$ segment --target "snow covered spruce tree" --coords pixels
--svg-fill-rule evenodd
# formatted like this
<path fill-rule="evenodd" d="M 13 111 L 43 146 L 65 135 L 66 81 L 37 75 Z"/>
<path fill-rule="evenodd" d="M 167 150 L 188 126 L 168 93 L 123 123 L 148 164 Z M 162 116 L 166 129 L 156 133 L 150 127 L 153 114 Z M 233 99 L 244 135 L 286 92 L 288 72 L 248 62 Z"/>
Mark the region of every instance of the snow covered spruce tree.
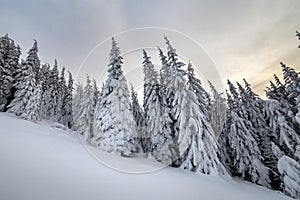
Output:
<path fill-rule="evenodd" d="M 67 87 L 65 77 L 65 67 L 63 67 L 60 74 L 59 78 L 58 87 L 58 97 L 57 110 L 57 114 L 58 122 L 63 124 L 63 101 L 66 94 Z"/>
<path fill-rule="evenodd" d="M 48 114 L 49 103 L 50 95 L 50 89 L 49 91 L 50 85 L 50 78 L 49 80 L 50 72 L 50 66 L 48 63 L 44 63 L 46 64 L 43 64 L 41 69 L 40 72 L 40 77 L 42 89 L 41 107 L 41 117 L 42 119 L 46 119 L 49 117 Z"/>
<path fill-rule="evenodd" d="M 291 120 L 288 120 L 292 123 L 290 124 L 293 128 L 295 130 L 299 130 L 299 135 L 300 133 L 300 126 L 299 119 L 297 114 L 299 110 L 298 103 L 299 105 L 300 93 L 300 78 L 299 73 L 295 71 L 296 70 L 291 67 L 287 66 L 283 63 L 280 63 L 281 65 L 284 78 L 284 85 L 286 89 L 286 103 L 287 105 L 285 106 L 287 110 L 286 113 L 287 117 Z"/>
<path fill-rule="evenodd" d="M 209 122 L 210 120 L 211 125 L 216 137 L 217 137 L 220 135 L 224 128 L 226 120 L 226 101 L 224 97 L 222 97 L 222 93 L 219 93 L 210 81 L 208 81 L 212 94 L 212 96 L 210 108 L 208 112 L 210 117 Z"/>
<path fill-rule="evenodd" d="M 61 107 L 59 107 L 59 75 L 57 61 L 55 58 L 55 62 L 53 67 L 50 71 L 49 80 L 49 98 L 48 103 L 49 105 L 47 113 L 48 113 L 49 119 L 54 121 L 57 122 L 59 117 L 59 109 L 60 111 Z"/>
<path fill-rule="evenodd" d="M 144 144 L 151 141 L 145 141 L 144 132 L 143 134 L 145 122 L 145 117 L 144 112 L 141 107 L 138 101 L 138 98 L 137 93 L 134 89 L 133 85 L 131 83 L 131 101 L 132 111 L 136 126 L 136 130 L 138 135 L 139 136 L 135 138 L 135 142 L 137 147 L 140 147 L 139 152 L 145 152 L 144 149 L 143 144 Z M 149 139 L 151 138 L 146 138 Z"/>
<path fill-rule="evenodd" d="M 300 157 L 300 138 L 299 134 L 296 129 L 292 128 L 291 118 L 287 116 L 286 117 L 287 105 L 282 104 L 287 101 L 279 101 L 273 98 L 277 97 L 280 92 L 277 86 L 271 84 L 271 88 L 267 89 L 267 96 L 272 99 L 266 100 L 264 110 L 264 114 L 267 122 L 272 132 L 273 139 L 272 140 L 272 147 L 275 154 L 279 160 L 277 166 L 279 171 L 281 175 L 281 190 L 293 197 L 299 197 L 300 191 L 299 182 L 297 177 L 300 177 L 299 165 Z"/>
<path fill-rule="evenodd" d="M 85 86 L 83 90 L 83 97 L 80 104 L 79 116 L 77 124 L 78 124 L 77 128 L 77 132 L 82 135 L 84 135 L 84 140 L 88 143 L 90 143 L 93 136 L 93 125 L 94 121 L 95 105 L 94 101 L 95 101 L 94 97 L 95 93 L 94 93 L 90 78 L 87 75 L 87 81 Z"/>
<path fill-rule="evenodd" d="M 227 129 L 225 134 L 227 147 L 227 152 L 229 156 L 230 160 L 229 166 L 231 169 L 231 173 L 235 176 L 237 176 L 249 181 L 265 186 L 270 186 L 270 181 L 269 176 L 268 169 L 262 162 L 262 155 L 257 142 L 255 139 L 254 134 L 255 134 L 251 128 L 251 124 L 248 120 L 244 118 L 247 114 L 245 106 L 240 99 L 239 95 L 234 85 L 228 80 L 229 90 L 230 88 L 231 95 L 227 93 L 227 100 L 229 108 L 229 114 L 227 118 Z"/>
<path fill-rule="evenodd" d="M 25 108 L 29 100 L 33 95 L 36 84 L 33 69 L 32 71 L 32 66 L 27 63 L 26 61 L 22 61 L 20 68 L 17 70 L 16 81 L 15 85 L 14 86 L 16 90 L 14 95 L 14 99 L 12 101 L 8 106 L 8 108 L 7 112 L 13 113 L 19 116 L 23 113 L 25 112 Z"/>
<path fill-rule="evenodd" d="M 24 111 L 21 115 L 21 117 L 27 120 L 35 122 L 41 120 L 41 103 L 42 87 L 40 83 L 38 83 L 35 87 L 33 93 L 29 99 L 29 100 L 26 105 Z"/>
<path fill-rule="evenodd" d="M 122 64 L 122 58 L 120 54 L 120 50 L 114 38 L 112 38 L 112 47 L 110 53 L 110 62 L 108 66 L 108 77 L 103 88 L 102 93 L 95 112 L 95 130 L 97 134 L 98 142 L 98 147 L 105 151 L 112 152 L 123 155 L 129 156 L 137 150 L 134 144 L 134 137 L 136 137 L 136 130 L 134 118 L 131 110 L 130 99 L 129 93 L 125 77 L 121 68 Z"/>
<path fill-rule="evenodd" d="M 78 129 L 78 125 L 80 112 L 81 108 L 81 101 L 83 101 L 83 87 L 81 83 L 77 83 L 75 86 L 75 90 L 74 97 L 72 100 L 72 108 L 73 118 L 74 124 L 73 129 L 76 130 Z"/>
<path fill-rule="evenodd" d="M 131 102 L 133 115 L 136 123 L 137 129 L 139 129 L 143 128 L 144 124 L 144 113 L 138 101 L 138 98 L 137 93 L 134 89 L 133 85 L 131 84 L 130 83 L 131 87 Z"/>
<path fill-rule="evenodd" d="M 20 47 L 15 45 L 14 41 L 6 35 L 2 37 L 0 37 L 0 111 L 6 111 L 7 107 L 7 106 L 11 101 L 13 97 L 14 90 L 13 85 L 14 83 L 15 73 L 18 67 L 20 54 L 21 54 L 20 49 Z"/>
<path fill-rule="evenodd" d="M 38 56 L 38 44 L 36 40 L 34 40 L 34 44 L 32 48 L 29 50 L 28 55 L 26 59 L 26 60 L 32 67 L 35 77 L 35 79 L 37 83 L 40 81 L 40 60 Z"/>
<path fill-rule="evenodd" d="M 33 48 L 29 51 L 27 56 L 26 61 L 22 61 L 21 66 L 17 69 L 16 73 L 15 82 L 14 86 L 15 88 L 14 98 L 8 106 L 8 111 L 22 117 L 26 119 L 39 120 L 40 118 L 40 111 L 41 93 L 39 83 L 36 83 L 35 75 L 33 69 L 35 63 L 39 62 L 38 56 L 32 56 L 33 49 L 37 49 L 37 45 L 35 40 Z"/>
<path fill-rule="evenodd" d="M 159 89 L 158 74 L 145 50 L 143 50 L 143 58 L 144 58 L 143 62 L 144 82 L 144 99 L 143 104 L 145 115 L 145 120 L 144 133 L 142 143 L 142 145 L 144 152 L 154 151 L 158 150 L 157 148 L 162 142 L 163 133 L 162 112 L 163 112 L 160 101 L 159 93 Z"/>
<path fill-rule="evenodd" d="M 204 115 L 209 119 L 208 110 L 210 99 L 209 95 L 202 86 L 200 79 L 196 78 L 194 71 L 194 68 L 193 68 L 191 63 L 189 61 L 186 74 L 188 79 L 187 85 L 188 83 L 188 85 L 195 93 L 199 102 L 200 107 Z"/>
<path fill-rule="evenodd" d="M 244 111 L 242 116 L 247 122 L 247 127 L 253 134 L 253 136 L 257 143 L 261 153 L 262 157 L 261 162 L 268 168 L 269 176 L 271 181 L 269 186 L 276 189 L 280 188 L 280 180 L 279 173 L 277 169 L 277 163 L 278 159 L 272 150 L 272 142 L 271 131 L 267 124 L 267 123 L 263 114 L 264 101 L 260 99 L 258 95 L 254 93 L 252 89 L 250 84 L 243 78 L 246 88 L 237 82 L 238 87 L 241 101 L 243 106 Z"/>
<path fill-rule="evenodd" d="M 68 128 L 72 128 L 73 126 L 73 114 L 72 110 L 73 94 L 73 83 L 74 81 L 71 73 L 68 71 L 69 76 L 68 79 L 68 84 L 66 88 L 66 90 L 64 94 L 62 105 L 62 123 L 68 127 Z"/>
<path fill-rule="evenodd" d="M 199 85 L 193 85 L 195 82 L 187 84 L 187 82 L 184 77 L 185 73 L 181 68 L 184 65 L 178 59 L 175 50 L 171 45 L 168 39 L 165 37 L 168 48 L 168 53 L 169 65 L 171 68 L 170 84 L 168 89 L 173 92 L 174 97 L 171 103 L 171 115 L 173 120 L 176 133 L 175 140 L 176 138 L 175 148 L 178 148 L 179 154 L 177 161 L 180 167 L 192 171 L 208 174 L 227 174 L 227 173 L 224 167 L 221 163 L 218 157 L 219 146 L 212 129 L 205 114 L 200 105 L 199 98 L 195 92 L 199 92 L 195 88 L 199 89 Z M 190 73 L 192 69 L 190 65 Z"/>
<path fill-rule="evenodd" d="M 161 113 L 156 115 L 160 115 L 160 124 L 162 125 L 162 129 L 161 134 L 156 134 L 152 135 L 151 140 L 152 146 L 151 153 L 154 158 L 159 161 L 168 165 L 173 163 L 175 158 L 174 145 L 174 125 L 173 121 L 171 117 L 171 103 L 172 93 L 169 92 L 168 87 L 171 74 L 171 70 L 168 64 L 168 60 L 161 49 L 158 46 L 159 56 L 161 61 L 160 78 L 159 83 L 160 83 L 159 87 L 155 87 L 159 90 L 157 91 L 153 91 L 156 96 L 157 94 L 159 98 L 155 97 L 155 100 L 157 103 L 160 102 Z"/>
<path fill-rule="evenodd" d="M 295 198 L 299 198 L 300 196 L 300 165 L 298 160 L 298 162 L 291 158 L 287 156 L 284 156 L 279 160 L 278 165 L 278 169 L 281 175 L 282 175 L 283 185 L 282 183 L 283 191 L 290 196 Z"/>

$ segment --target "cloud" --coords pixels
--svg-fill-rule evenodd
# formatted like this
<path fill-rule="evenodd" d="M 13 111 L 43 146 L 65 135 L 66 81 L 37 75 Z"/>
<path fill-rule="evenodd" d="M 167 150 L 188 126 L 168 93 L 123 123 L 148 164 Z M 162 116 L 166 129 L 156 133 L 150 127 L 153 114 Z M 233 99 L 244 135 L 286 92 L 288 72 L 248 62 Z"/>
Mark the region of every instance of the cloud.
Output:
<path fill-rule="evenodd" d="M 259 93 L 263 94 L 263 85 L 272 76 L 273 72 L 281 72 L 273 65 L 282 61 L 288 62 L 299 71 L 299 42 L 295 36 L 295 30 L 300 28 L 300 1 L 296 0 L 275 1 L 267 0 L 240 1 L 236 0 L 226 1 L 216 0 L 210 1 L 204 0 L 178 1 L 168 0 L 164 1 L 114 0 L 110 1 L 100 0 L 81 1 L 77 0 L 72 1 L 60 0 L 37 1 L 5 0 L 1 3 L 0 12 L 0 18 L 1 34 L 9 33 L 23 48 L 23 55 L 32 46 L 32 37 L 39 41 L 41 59 L 45 62 L 53 62 L 53 58 L 58 58 L 60 65 L 65 66 L 75 74 L 82 62 L 92 48 L 100 42 L 114 34 L 132 28 L 155 26 L 178 30 L 188 35 L 200 43 L 218 70 L 224 85 L 226 85 L 226 79 L 230 79 L 234 82 L 245 78 L 252 83 Z M 120 49 L 126 51 L 130 43 L 138 41 L 138 37 L 136 40 L 120 40 Z M 107 59 L 100 63 L 95 54 L 95 64 L 104 69 L 107 64 Z M 192 57 L 197 54 L 196 49 L 192 49 L 184 53 L 186 58 Z M 175 42 L 177 51 L 187 49 L 184 43 Z M 162 40 L 158 38 L 157 44 L 162 44 Z"/>

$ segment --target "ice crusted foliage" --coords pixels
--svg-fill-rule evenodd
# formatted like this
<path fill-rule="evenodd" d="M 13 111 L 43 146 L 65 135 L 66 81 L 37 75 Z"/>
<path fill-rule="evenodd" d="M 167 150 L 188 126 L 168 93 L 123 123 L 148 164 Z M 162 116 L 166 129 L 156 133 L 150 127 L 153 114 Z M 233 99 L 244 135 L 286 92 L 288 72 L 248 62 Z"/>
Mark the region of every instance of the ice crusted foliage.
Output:
<path fill-rule="evenodd" d="M 131 87 L 131 102 L 133 115 L 136 123 L 136 127 L 137 125 L 138 129 L 141 129 L 143 127 L 144 123 L 144 113 L 138 101 L 138 98 L 137 93 L 134 89 L 133 85 L 131 84 L 130 83 Z"/>
<path fill-rule="evenodd" d="M 296 153 L 298 147 L 299 149 L 300 145 L 300 139 L 299 134 L 296 133 L 295 130 L 290 127 L 284 116 L 284 113 L 282 113 L 282 108 L 277 100 L 271 100 L 266 100 L 265 102 L 265 106 L 263 111 L 269 126 L 271 128 L 273 139 L 274 144 L 278 146 L 284 153 L 286 155 L 292 158 L 296 159 L 300 159 Z"/>
<path fill-rule="evenodd" d="M 6 106 L 9 104 L 13 97 L 13 87 L 15 75 L 15 73 L 18 67 L 19 59 L 21 53 L 20 51 L 20 47 L 15 45 L 14 41 L 6 35 L 2 37 L 0 37 L 0 111 L 4 111 L 6 110 Z"/>
<path fill-rule="evenodd" d="M 110 62 L 108 66 L 108 77 L 104 86 L 103 87 L 102 93 L 95 112 L 96 127 L 95 128 L 96 134 L 101 135 L 96 137 L 100 139 L 98 139 L 98 147 L 105 151 L 112 152 L 123 155 L 128 156 L 137 150 L 132 139 L 137 136 L 135 123 L 133 115 L 131 110 L 130 99 L 129 93 L 125 77 L 123 74 L 121 67 L 122 63 L 122 58 L 120 55 L 120 51 L 118 46 L 113 37 L 112 39 L 112 47 L 110 53 Z"/>
<path fill-rule="evenodd" d="M 73 114 L 72 110 L 73 94 L 73 81 L 74 81 L 71 73 L 69 72 L 68 71 L 69 76 L 68 79 L 68 84 L 66 88 L 66 90 L 63 97 L 62 106 L 62 123 L 68 127 L 68 128 L 72 128 L 73 126 Z"/>
<path fill-rule="evenodd" d="M 280 173 L 282 177 L 283 182 L 282 187 L 283 187 L 283 191 L 290 196 L 295 198 L 299 198 L 300 196 L 300 163 L 291 158 L 287 156 L 282 156 L 278 162 L 278 168 Z"/>
<path fill-rule="evenodd" d="M 274 154 L 272 150 L 271 134 L 271 130 L 267 125 L 267 123 L 263 114 L 262 109 L 264 106 L 264 102 L 260 99 L 258 97 L 252 90 L 250 84 L 244 79 L 245 84 L 246 88 L 237 82 L 238 87 L 241 100 L 243 107 L 245 111 L 243 118 L 248 121 L 248 126 L 247 128 L 253 132 L 253 136 L 257 143 L 261 152 L 263 158 L 261 160 L 264 164 L 269 170 L 269 175 L 272 180 L 272 187 L 276 187 L 278 189 L 280 185 L 280 179 L 278 175 L 277 164 L 278 158 Z"/>
<path fill-rule="evenodd" d="M 79 83 L 75 85 L 75 92 L 74 97 L 72 101 L 72 110 L 74 123 L 74 127 L 72 127 L 76 130 L 78 130 L 78 126 L 79 118 L 81 107 L 81 102 L 83 98 L 83 87 L 81 83 Z"/>
<path fill-rule="evenodd" d="M 40 60 L 38 56 L 38 45 L 36 40 L 34 40 L 34 44 L 32 48 L 29 50 L 28 55 L 26 59 L 27 63 L 31 65 L 34 73 L 36 82 L 39 82 L 40 80 Z"/>
<path fill-rule="evenodd" d="M 95 100 L 94 96 L 95 94 L 93 89 L 94 89 L 90 79 L 88 75 L 87 77 L 87 81 L 85 86 L 83 90 L 83 97 L 81 102 L 80 105 L 81 110 L 79 110 L 79 116 L 78 121 L 77 132 L 82 135 L 84 135 L 84 140 L 88 143 L 90 143 L 93 136 L 93 125 L 94 121 L 95 105 Z"/>
<path fill-rule="evenodd" d="M 41 84 L 37 84 L 34 89 L 34 91 L 32 95 L 26 105 L 24 111 L 20 116 L 25 119 L 28 120 L 35 122 L 41 120 L 41 99 L 42 89 Z"/>
<path fill-rule="evenodd" d="M 225 123 L 226 119 L 226 101 L 224 97 L 222 97 L 222 93 L 219 93 L 210 81 L 208 81 L 212 93 L 212 97 L 211 104 L 210 108 L 208 112 L 210 117 L 209 120 L 211 124 L 211 126 L 214 132 L 216 137 L 219 137 L 224 128 Z"/>
<path fill-rule="evenodd" d="M 17 71 L 15 87 L 16 91 L 14 95 L 14 99 L 12 101 L 8 106 L 8 112 L 13 113 L 19 116 L 20 115 L 25 111 L 25 108 L 29 100 L 33 94 L 34 87 L 36 86 L 34 75 L 31 65 L 27 64 L 27 62 L 26 61 L 22 61 L 21 66 Z"/>
<path fill-rule="evenodd" d="M 174 143 L 174 123 L 171 117 L 171 108 L 172 94 L 169 90 L 169 87 L 171 75 L 171 69 L 168 63 L 167 57 L 164 55 L 162 49 L 158 48 L 159 52 L 159 56 L 161 61 L 160 78 L 160 83 L 159 94 L 162 112 L 161 117 L 161 122 L 163 126 L 162 128 L 163 130 L 161 135 L 156 135 L 151 138 L 152 142 L 152 154 L 155 158 L 157 160 L 166 164 L 172 164 L 174 160 L 173 158 L 174 152 L 172 146 Z"/>
<path fill-rule="evenodd" d="M 46 64 L 43 64 L 41 69 L 40 72 L 40 77 L 42 81 L 41 83 L 42 89 L 41 109 L 41 116 L 43 119 L 47 119 L 48 115 L 49 103 L 51 97 L 49 87 L 50 89 L 50 78 L 49 80 L 50 72 L 50 66 L 47 62 Z"/>
<path fill-rule="evenodd" d="M 63 102 L 66 94 L 67 88 L 65 77 L 65 67 L 63 67 L 60 74 L 59 78 L 58 87 L 58 96 L 57 111 L 57 115 L 58 121 L 59 123 L 63 123 Z"/>
<path fill-rule="evenodd" d="M 154 156 L 160 151 L 159 147 L 160 147 L 164 144 L 163 129 L 163 122 L 161 118 L 163 114 L 163 109 L 161 105 L 159 93 L 158 73 L 154 68 L 154 66 L 150 60 L 150 58 L 147 54 L 145 50 L 143 50 L 143 54 L 144 62 L 143 60 L 144 83 L 144 98 L 143 105 L 145 113 L 145 118 L 144 135 L 144 139 L 142 145 L 144 152 L 154 151 Z"/>
<path fill-rule="evenodd" d="M 142 145 L 148 143 L 147 145 L 148 147 L 150 143 L 150 139 L 152 138 L 145 138 L 144 130 L 143 130 L 145 123 L 145 117 L 144 112 L 141 107 L 138 101 L 138 98 L 137 93 L 134 89 L 133 85 L 131 83 L 131 101 L 132 111 L 136 126 L 137 135 L 135 139 L 136 146 L 139 147 L 138 151 L 141 152 L 145 152 L 145 150 L 146 148 Z"/>
<path fill-rule="evenodd" d="M 191 63 L 189 63 L 187 69 L 186 76 L 187 74 L 188 79 L 187 83 L 190 89 L 196 94 L 199 104 L 200 108 L 204 115 L 208 118 L 208 109 L 210 102 L 209 98 L 209 94 L 206 91 L 202 86 L 201 81 L 197 78 L 196 77 L 194 72 L 194 68 L 193 68 Z"/>
<path fill-rule="evenodd" d="M 208 174 L 228 174 L 219 160 L 217 153 L 219 151 L 218 143 L 215 137 L 212 129 L 204 113 L 201 109 L 197 96 L 193 90 L 191 84 L 188 89 L 185 80 L 180 72 L 176 72 L 174 77 L 172 83 L 176 92 L 175 92 L 172 112 L 176 121 L 175 126 L 178 131 L 178 140 L 181 163 L 180 167 L 192 171 Z"/>
<path fill-rule="evenodd" d="M 227 97 L 229 109 L 228 124 L 226 136 L 226 142 L 228 145 L 228 149 L 227 151 L 230 158 L 231 159 L 230 164 L 231 171 L 234 176 L 238 176 L 255 183 L 265 186 L 269 186 L 270 184 L 268 169 L 261 161 L 263 158 L 257 142 L 254 137 L 255 133 L 254 133 L 253 129 L 249 128 L 249 121 L 245 117 L 247 114 L 245 106 L 241 102 L 239 95 L 234 85 L 228 80 L 229 90 L 230 88 L 231 95 L 227 93 Z"/>
<path fill-rule="evenodd" d="M 55 62 L 53 67 L 50 71 L 49 80 L 49 86 L 50 84 L 49 91 L 49 103 L 48 101 L 49 106 L 48 108 L 47 115 L 49 116 L 49 120 L 50 119 L 57 122 L 58 120 L 61 107 L 58 106 L 60 106 L 59 99 L 60 101 L 59 94 L 59 75 L 57 61 L 55 58 Z"/>

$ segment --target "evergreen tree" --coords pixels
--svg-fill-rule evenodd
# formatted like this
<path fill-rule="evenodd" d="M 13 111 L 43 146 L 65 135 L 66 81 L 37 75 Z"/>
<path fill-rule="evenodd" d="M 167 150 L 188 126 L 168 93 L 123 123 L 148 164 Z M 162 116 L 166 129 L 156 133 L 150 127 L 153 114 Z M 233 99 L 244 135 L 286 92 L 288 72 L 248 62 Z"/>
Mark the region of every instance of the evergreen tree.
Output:
<path fill-rule="evenodd" d="M 222 93 L 219 93 L 210 81 L 208 81 L 209 84 L 211 89 L 212 95 L 212 99 L 211 103 L 210 110 L 209 109 L 210 116 L 209 120 L 211 124 L 211 126 L 214 132 L 216 137 L 220 136 L 221 132 L 223 131 L 226 120 L 226 102 L 225 98 L 222 97 Z"/>
<path fill-rule="evenodd" d="M 137 93 L 134 89 L 133 85 L 130 82 L 131 88 L 131 101 L 132 111 L 135 122 L 137 132 L 137 136 L 135 139 L 135 143 L 138 148 L 139 148 L 138 151 L 141 152 L 145 152 L 145 148 L 146 149 L 143 145 L 147 144 L 148 148 L 149 147 L 151 143 L 150 139 L 152 138 L 145 138 L 145 136 L 143 132 L 144 130 L 145 120 L 145 116 L 143 111 L 138 101 Z"/>
<path fill-rule="evenodd" d="M 42 92 L 41 105 L 41 118 L 43 119 L 47 119 L 49 118 L 49 114 L 48 112 L 50 105 L 51 99 L 50 82 L 50 66 L 48 63 L 44 63 L 46 64 L 43 64 L 40 73 L 41 87 Z"/>
<path fill-rule="evenodd" d="M 34 89 L 36 85 L 34 75 L 34 73 L 32 69 L 32 66 L 25 61 L 22 61 L 21 66 L 17 71 L 16 80 L 16 82 L 14 86 L 16 89 L 16 91 L 14 95 L 14 99 L 12 101 L 8 106 L 8 111 L 6 112 L 10 112 L 15 114 L 19 116 L 20 115 L 25 112 L 25 108 L 27 104 L 30 99 L 34 94 Z"/>
<path fill-rule="evenodd" d="M 72 104 L 73 100 L 73 81 L 72 74 L 68 71 L 69 76 L 68 80 L 68 84 L 66 88 L 65 94 L 63 99 L 62 110 L 62 119 L 63 117 L 62 123 L 67 126 L 67 127 L 72 128 L 74 123 L 73 120 Z"/>
<path fill-rule="evenodd" d="M 39 82 L 40 80 L 40 60 L 38 54 L 38 44 L 36 40 L 34 40 L 34 44 L 32 48 L 28 51 L 28 55 L 26 59 L 27 63 L 31 65 L 35 75 L 36 82 Z"/>
<path fill-rule="evenodd" d="M 14 90 L 13 86 L 14 82 L 15 74 L 18 67 L 19 59 L 21 53 L 20 51 L 20 47 L 15 45 L 14 41 L 6 35 L 2 37 L 0 37 L 0 111 L 4 111 L 6 110 L 6 106 L 10 103 L 13 97 Z"/>
<path fill-rule="evenodd" d="M 81 109 L 79 113 L 77 132 L 82 135 L 84 135 L 84 140 L 88 143 L 90 143 L 92 138 L 93 132 L 93 124 L 95 108 L 94 107 L 94 93 L 90 78 L 87 75 L 87 81 L 86 85 L 83 90 L 83 98 L 80 105 Z"/>
<path fill-rule="evenodd" d="M 131 109 L 129 94 L 125 77 L 121 68 L 122 64 L 122 58 L 120 54 L 120 50 L 114 38 L 112 38 L 112 48 L 110 52 L 110 62 L 108 66 L 108 77 L 105 84 L 103 88 L 102 94 L 98 102 L 97 109 L 95 112 L 96 127 L 99 148 L 109 152 L 114 152 L 118 154 L 129 156 L 133 152 L 137 150 L 133 143 L 133 139 L 136 135 L 136 131 L 134 119 Z"/>
<path fill-rule="evenodd" d="M 172 94 L 169 90 L 170 79 L 171 75 L 171 69 L 168 63 L 168 58 L 164 55 L 162 49 L 158 48 L 159 52 L 159 56 L 161 61 L 160 78 L 160 83 L 159 94 L 161 106 L 162 111 L 160 120 L 162 124 L 162 134 L 157 134 L 151 138 L 152 142 L 152 154 L 155 158 L 157 160 L 166 164 L 171 164 L 174 162 L 174 158 L 179 159 L 174 156 L 175 155 L 174 148 L 174 142 L 175 138 L 174 131 L 174 122 L 171 116 L 171 103 L 173 98 Z"/>
<path fill-rule="evenodd" d="M 186 81 L 180 72 L 176 72 L 175 76 L 172 80 L 172 85 L 174 85 L 175 92 L 172 112 L 176 121 L 175 126 L 178 131 L 178 140 L 181 163 L 180 167 L 192 171 L 208 174 L 228 174 L 218 158 L 219 146 L 212 129 L 205 114 L 205 111 L 201 110 L 198 97 L 194 91 L 191 83 L 187 88 Z"/>
<path fill-rule="evenodd" d="M 27 120 L 35 122 L 40 120 L 41 118 L 41 100 L 42 88 L 41 84 L 37 84 L 34 89 L 33 93 L 29 99 L 29 100 L 26 105 L 24 111 L 21 115 L 21 117 Z"/>
<path fill-rule="evenodd" d="M 63 119 L 65 112 L 63 109 L 64 105 L 64 100 L 66 95 L 67 87 L 65 77 L 65 67 L 63 67 L 61 71 L 61 73 L 59 77 L 58 88 L 58 97 L 57 108 L 57 112 L 58 122 L 62 123 L 63 124 L 64 119 Z"/>
<path fill-rule="evenodd" d="M 272 142 L 271 131 L 267 124 L 267 123 L 263 114 L 264 101 L 260 99 L 258 95 L 254 93 L 252 89 L 250 84 L 244 79 L 245 85 L 246 85 L 246 89 L 238 83 L 237 83 L 239 90 L 241 101 L 243 105 L 243 109 L 245 109 L 246 113 L 243 117 L 247 122 L 247 127 L 253 134 L 253 136 L 257 143 L 259 147 L 262 157 L 261 161 L 269 170 L 269 175 L 271 182 L 271 187 L 278 189 L 280 185 L 280 178 L 278 175 L 279 173 L 277 169 L 277 163 L 278 159 L 272 150 Z"/>
<path fill-rule="evenodd" d="M 160 101 L 159 92 L 158 74 L 145 50 L 143 50 L 144 59 L 143 63 L 144 81 L 144 100 L 143 105 L 145 113 L 145 122 L 144 132 L 142 145 L 144 152 L 157 151 L 157 147 L 161 145 L 163 138 L 163 124 L 161 119 L 162 113 L 162 109 Z M 154 144 L 151 145 L 152 141 Z M 154 149 L 152 149 L 152 145 Z M 150 139 L 151 137 L 151 143 Z"/>
<path fill-rule="evenodd" d="M 72 109 L 74 124 L 74 130 L 78 130 L 79 122 L 79 118 L 81 106 L 81 102 L 83 101 L 83 87 L 81 83 L 79 83 L 75 85 L 75 92 L 74 97 L 72 101 Z"/>
<path fill-rule="evenodd" d="M 144 125 L 144 113 L 138 101 L 138 98 L 137 93 L 134 89 L 133 85 L 131 84 L 130 83 L 131 87 L 131 102 L 133 114 L 136 123 L 136 127 L 137 125 L 138 129 L 141 129 Z"/>
<path fill-rule="evenodd" d="M 300 163 L 291 158 L 287 156 L 282 156 L 284 157 L 281 157 L 278 163 L 278 168 L 282 177 L 283 183 L 282 188 L 283 186 L 283 191 L 290 196 L 294 198 L 299 198 L 300 196 Z"/>
<path fill-rule="evenodd" d="M 255 134 L 246 116 L 248 116 L 245 106 L 241 100 L 237 91 L 234 85 L 228 80 L 229 90 L 230 88 L 231 95 L 227 94 L 228 103 L 229 109 L 229 113 L 227 125 L 228 125 L 227 129 L 226 140 L 228 147 L 227 151 L 230 158 L 230 165 L 231 171 L 234 176 L 238 176 L 255 183 L 266 186 L 269 186 L 270 182 L 268 171 L 268 168 L 261 162 L 262 158 L 262 155 L 257 142 L 254 136 Z"/>
<path fill-rule="evenodd" d="M 55 62 L 53 67 L 50 72 L 49 79 L 49 101 L 48 113 L 49 119 L 50 119 L 57 122 L 59 117 L 58 115 L 61 108 L 59 106 L 59 75 L 57 63 L 57 61 L 55 58 Z"/>
<path fill-rule="evenodd" d="M 187 69 L 187 73 L 186 74 L 188 78 L 188 82 L 187 83 L 190 88 L 197 96 L 198 101 L 200 106 L 201 111 L 202 111 L 207 119 L 209 118 L 208 112 L 207 108 L 209 107 L 209 101 L 210 103 L 209 97 L 210 99 L 209 95 L 202 86 L 201 81 L 197 78 L 195 77 L 194 70 L 191 63 L 189 62 Z"/>

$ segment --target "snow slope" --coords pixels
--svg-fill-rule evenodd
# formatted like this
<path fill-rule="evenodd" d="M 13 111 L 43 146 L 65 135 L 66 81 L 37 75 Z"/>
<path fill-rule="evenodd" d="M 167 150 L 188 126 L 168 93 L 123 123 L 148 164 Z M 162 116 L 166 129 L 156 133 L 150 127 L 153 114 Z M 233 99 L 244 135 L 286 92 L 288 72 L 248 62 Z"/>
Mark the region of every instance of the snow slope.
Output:
<path fill-rule="evenodd" d="M 114 199 L 128 199 L 132 200 L 149 199 L 228 199 L 258 200 L 261 199 L 265 200 L 290 199 L 281 194 L 247 182 L 230 180 L 226 180 L 222 178 L 213 176 L 195 174 L 178 169 L 168 167 L 151 173 L 135 174 L 119 172 L 103 165 L 96 160 L 86 151 L 77 135 L 70 131 L 57 129 L 52 127 L 46 123 L 41 123 L 37 124 L 16 118 L 12 115 L 0 112 L 0 199 L 7 200 L 41 200 L 52 200 L 101 199 L 105 200 Z M 138 159 L 117 157 L 113 155 L 105 156 L 110 157 L 121 165 L 135 167 L 141 168 L 147 170 L 147 163 Z"/>

